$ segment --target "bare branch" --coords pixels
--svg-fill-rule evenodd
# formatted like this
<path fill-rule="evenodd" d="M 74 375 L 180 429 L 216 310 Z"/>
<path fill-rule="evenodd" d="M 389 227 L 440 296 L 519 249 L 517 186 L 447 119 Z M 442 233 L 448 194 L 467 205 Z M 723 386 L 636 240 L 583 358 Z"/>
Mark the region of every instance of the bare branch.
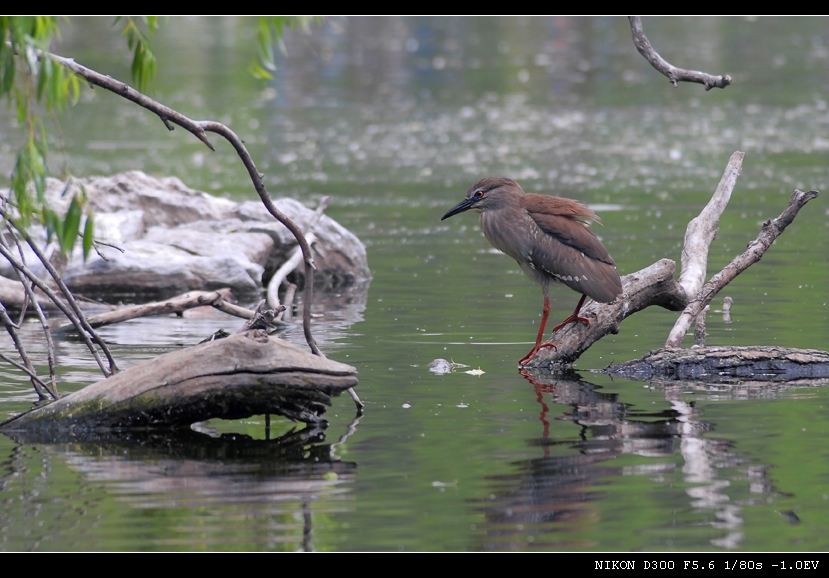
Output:
<path fill-rule="evenodd" d="M 50 53 L 42 53 L 91 83 L 101 87 L 134 102 L 159 116 L 168 129 L 172 130 L 171 122 L 190 132 L 212 150 L 216 150 L 207 138 L 206 132 L 213 132 L 225 138 L 234 148 L 246 167 L 255 189 L 266 208 L 275 218 L 289 229 L 300 245 L 305 263 L 306 282 L 303 315 L 303 324 L 306 341 L 314 354 L 323 356 L 312 335 L 310 326 L 311 318 L 311 304 L 313 297 L 313 279 L 314 261 L 310 246 L 297 225 L 275 206 L 262 180 L 263 176 L 257 169 L 249 153 L 241 140 L 231 129 L 221 123 L 210 121 L 195 121 L 168 107 L 142 94 L 126 84 L 92 70 L 77 63 L 74 59 L 61 57 Z"/>
<path fill-rule="evenodd" d="M 258 304 L 254 313 L 243 326 L 238 329 L 235 333 L 242 333 L 257 329 L 269 330 L 276 320 L 277 315 L 284 310 L 284 306 L 280 305 L 271 309 L 267 309 L 267 301 L 263 298 Z"/>
<path fill-rule="evenodd" d="M 2 353 L 0 353 L 0 359 L 13 366 L 28 375 L 32 381 L 36 392 L 40 399 L 49 399 L 42 391 L 49 391 L 47 384 L 42 381 L 39 377 L 25 366 L 20 364 Z"/>
<path fill-rule="evenodd" d="M 540 350 L 536 355 L 525 367 L 541 367 L 548 366 L 552 363 L 561 364 L 571 363 L 598 340 L 609 334 L 618 334 L 620 322 L 629 316 L 652 305 L 656 305 L 675 311 L 681 310 L 687 303 L 685 293 L 674 280 L 675 262 L 669 259 L 663 259 L 645 268 L 622 277 L 622 295 L 610 304 L 603 304 L 593 301 L 581 309 L 579 316 L 589 319 L 590 325 L 575 323 L 567 325 L 554 336 L 554 347 Z"/>
<path fill-rule="evenodd" d="M 203 121 L 198 123 L 205 131 L 214 132 L 221 135 L 232 144 L 248 170 L 249 175 L 260 198 L 267 209 L 273 216 L 289 229 L 297 240 L 302 252 L 305 262 L 305 273 L 306 277 L 303 308 L 303 325 L 306 341 L 314 354 L 325 357 L 318 347 L 312 335 L 310 326 L 311 318 L 311 304 L 313 297 L 313 273 L 315 269 L 313 257 L 310 246 L 299 228 L 275 206 L 262 180 L 262 176 L 255 167 L 253 161 L 243 143 L 234 132 L 221 123 L 209 121 Z"/>
<path fill-rule="evenodd" d="M 226 288 L 213 291 L 191 291 L 167 300 L 125 307 L 88 318 L 91 327 L 98 328 L 136 318 L 177 313 L 198 307 L 211 306 L 228 314 L 245 319 L 250 319 L 255 316 L 255 311 L 227 303 L 227 299 L 231 298 L 230 290 Z M 273 324 L 280 325 L 280 321 L 274 321 Z"/>
<path fill-rule="evenodd" d="M 706 276 L 709 247 L 717 232 L 720 217 L 728 204 L 737 179 L 741 173 L 744 153 L 736 150 L 730 158 L 722 177 L 710 201 L 696 218 L 692 219 L 687 226 L 684 245 L 681 258 L 682 267 L 678 284 L 683 288 L 689 300 L 695 296 L 704 283 Z"/>
<path fill-rule="evenodd" d="M 215 302 L 229 297 L 229 288 L 216 291 L 205 291 L 191 292 L 163 301 L 125 307 L 90 317 L 87 322 L 95 329 L 135 318 L 175 313 L 179 313 L 192 308 L 213 305 Z"/>
<path fill-rule="evenodd" d="M 293 253 L 273 275 L 268 285 L 267 292 L 267 301 L 273 308 L 279 305 L 278 291 L 285 278 L 301 263 L 302 253 L 298 246 Z M 316 238 L 314 234 L 314 230 L 317 224 L 328 204 L 330 197 L 326 196 L 321 200 L 319 205 L 312 216 L 306 228 L 303 232 L 309 244 L 312 246 Z"/>
<path fill-rule="evenodd" d="M 26 300 L 31 303 L 43 331 L 47 347 L 47 360 L 50 376 L 50 383 L 51 387 L 47 387 L 53 398 L 57 399 L 58 395 L 57 388 L 55 349 L 50 330 L 41 306 L 33 291 L 34 283 L 27 283 L 22 274 L 19 270 L 14 269 L 16 275 L 24 290 Z M 16 235 L 11 235 L 14 241 L 21 259 L 21 262 L 25 264 L 22 248 L 17 239 Z M 10 251 L 10 247 L 3 236 L 0 234 L 0 244 Z M 21 322 L 26 311 L 26 307 L 21 307 Z M 11 231 L 11 224 L 7 221 L 7 226 Z"/>
<path fill-rule="evenodd" d="M 286 308 L 284 312 L 280 315 L 279 319 L 290 319 L 292 316 L 292 308 L 293 302 L 297 288 L 297 285 L 293 283 L 287 283 L 284 301 L 284 304 Z"/>
<path fill-rule="evenodd" d="M 715 76 L 702 72 L 682 69 L 675 67 L 663 59 L 653 48 L 643 31 L 641 17 L 637 16 L 630 16 L 629 20 L 634 44 L 641 55 L 658 71 L 664 75 L 677 87 L 677 82 L 691 82 L 703 84 L 707 92 L 712 88 L 724 88 L 732 82 L 730 75 Z"/>
<path fill-rule="evenodd" d="M 24 367 L 3 356 L 3 359 L 8 361 L 29 375 L 33 386 L 40 399 L 48 399 L 46 392 L 48 389 L 42 381 L 37 375 L 33 365 L 27 354 L 25 347 L 19 337 L 17 330 L 19 329 L 14 323 L 8 315 L 4 306 L 0 302 L 0 322 L 2 322 L 13 341 L 14 345 L 25 365 Z M 50 391 L 49 393 L 57 400 L 57 396 Z"/>
<path fill-rule="evenodd" d="M 197 123 L 174 110 L 167 107 L 148 97 L 124 83 L 90 69 L 77 63 L 74 59 L 62 57 L 51 53 L 44 52 L 45 55 L 87 81 L 91 85 L 96 85 L 121 96 L 149 110 L 159 116 L 169 130 L 174 130 L 170 121 L 184 128 L 193 134 L 211 150 L 216 150 L 208 139 L 203 128 Z"/>
<path fill-rule="evenodd" d="M 20 231 L 23 238 L 44 266 L 64 296 L 69 306 L 75 314 L 82 327 L 98 345 L 104 353 L 107 358 L 109 365 L 109 375 L 117 373 L 118 369 L 114 359 L 107 345 L 87 322 L 86 317 L 75 300 L 73 295 L 65 285 L 60 274 L 55 269 L 38 246 L 25 231 Z"/>
<path fill-rule="evenodd" d="M 757 238 L 749 244 L 745 252 L 735 258 L 721 271 L 712 277 L 710 281 L 704 285 L 697 295 L 687 306 L 680 316 L 671 332 L 665 345 L 666 349 L 679 347 L 684 336 L 693 320 L 710 302 L 718 292 L 743 271 L 753 264 L 759 261 L 774 241 L 794 219 L 800 210 L 805 204 L 819 195 L 818 191 L 812 190 L 805 192 L 795 189 L 787 207 L 776 219 L 765 222 Z"/>
<path fill-rule="evenodd" d="M 65 304 L 57 295 L 30 270 L 13 256 L 14 255 L 0 244 L 0 254 L 4 256 L 12 265 L 16 269 L 21 272 L 50 299 L 73 324 L 95 359 L 104 375 L 108 377 L 110 374 L 103 362 L 83 326 L 70 307 Z"/>
<path fill-rule="evenodd" d="M 100 241 L 92 240 L 92 247 L 103 261 L 109 262 L 109 260 L 100 250 L 99 245 L 107 246 L 114 249 L 119 250 L 122 254 L 126 251 L 124 249 L 115 245 L 107 243 Z"/>

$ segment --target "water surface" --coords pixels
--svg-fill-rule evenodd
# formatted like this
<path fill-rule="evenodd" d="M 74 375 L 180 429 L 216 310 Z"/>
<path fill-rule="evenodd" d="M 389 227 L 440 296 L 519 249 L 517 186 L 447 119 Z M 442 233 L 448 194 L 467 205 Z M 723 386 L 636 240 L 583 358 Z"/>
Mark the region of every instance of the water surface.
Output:
<path fill-rule="evenodd" d="M 661 347 L 677 314 L 652 308 L 624 321 L 620 333 L 594 345 L 567 376 L 527 378 L 515 366 L 534 340 L 543 298 L 511 259 L 490 249 L 471 214 L 438 221 L 477 179 L 497 174 L 517 179 L 527 191 L 577 198 L 597 210 L 605 226 L 596 229 L 624 275 L 664 257 L 679 260 L 685 225 L 708 201 L 733 150 L 746 152 L 744 168 L 710 254 L 709 275 L 743 250 L 765 221 L 781 213 L 793 189 L 827 189 L 829 28 L 825 19 L 644 19 L 645 31 L 667 61 L 735 78 L 727 89 L 707 92 L 698 84 L 673 87 L 637 54 L 623 18 L 330 18 L 306 33 L 291 32 L 274 81 L 264 86 L 244 72 L 254 52 L 252 23 L 241 19 L 173 19 L 155 37 L 160 64 L 156 98 L 192 117 L 225 121 L 246 141 L 273 196 L 292 196 L 312 206 L 325 194 L 333 197 L 328 213 L 365 241 L 374 278 L 366 293 L 332 309 L 320 300 L 316 336 L 328 356 L 357 366 L 366 413 L 356 424 L 350 399 L 335 399 L 325 432 L 308 432 L 276 417 L 267 431 L 263 415 L 235 422 L 211 422 L 185 434 L 128 434 L 91 440 L 22 440 L 0 436 L 1 548 L 8 550 L 821 550 L 829 549 L 827 463 L 829 404 L 825 382 L 786 387 L 659 385 L 615 380 L 589 371 Z M 732 324 L 712 313 L 707 326 L 710 345 L 769 345 L 829 349 L 829 219 L 823 196 L 809 204 L 763 258 L 724 291 L 735 300 Z M 52 169 L 83 176 L 129 170 L 180 177 L 189 186 L 240 200 L 256 196 L 239 161 L 224 142 L 214 154 L 181 129 L 171 134 L 150 114 L 99 90 L 85 90 L 80 104 L 60 119 L 61 131 L 54 133 Z M 214 315 L 138 320 L 101 330 L 123 367 L 197 342 L 220 327 L 233 331 L 242 321 Z M 127 80 L 129 57 L 109 19 L 72 19 L 57 50 L 103 72 Z M 99 379 L 79 341 L 58 340 L 65 392 Z M 0 418 L 24 411 L 35 398 L 21 376 L 2 367 Z M 9 175 L 18 137 L 10 111 L 0 111 L 0 173 Z M 569 315 L 579 296 L 562 287 L 552 289 L 552 320 Z M 434 358 L 450 359 L 470 367 L 440 376 L 427 368 Z M 35 326 L 25 327 L 32 349 L 43 358 Z M 284 337 L 303 345 L 298 328 Z"/>

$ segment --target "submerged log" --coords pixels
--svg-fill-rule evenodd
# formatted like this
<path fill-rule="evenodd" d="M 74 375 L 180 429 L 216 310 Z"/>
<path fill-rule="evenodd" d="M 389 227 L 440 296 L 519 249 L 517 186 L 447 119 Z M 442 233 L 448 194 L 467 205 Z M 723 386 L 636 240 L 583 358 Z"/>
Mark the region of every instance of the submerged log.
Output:
<path fill-rule="evenodd" d="M 829 379 L 829 353 L 820 350 L 787 348 L 772 346 L 754 346 L 750 347 L 703 347 L 687 349 L 677 349 L 669 348 L 652 351 L 639 359 L 612 366 L 604 370 L 606 373 L 639 380 L 694 380 L 709 383 L 734 383 L 746 380 L 770 382 L 783 382 L 802 379 Z"/>
<path fill-rule="evenodd" d="M 77 430 L 184 427 L 213 418 L 234 419 L 269 413 L 312 424 L 324 424 L 322 416 L 332 397 L 357 384 L 355 368 L 304 351 L 261 330 L 254 330 L 167 354 L 141 364 L 0 424 L 0 431 L 73 429 Z"/>

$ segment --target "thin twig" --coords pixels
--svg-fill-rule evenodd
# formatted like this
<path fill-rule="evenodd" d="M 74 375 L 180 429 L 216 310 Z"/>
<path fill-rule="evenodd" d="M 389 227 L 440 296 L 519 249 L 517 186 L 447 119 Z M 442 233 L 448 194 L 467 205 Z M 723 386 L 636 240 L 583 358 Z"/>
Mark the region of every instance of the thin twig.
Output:
<path fill-rule="evenodd" d="M 287 320 L 291 319 L 292 315 L 292 308 L 296 290 L 297 290 L 297 285 L 293 283 L 288 282 L 286 285 L 286 290 L 284 300 L 284 304 L 286 309 L 280 315 L 278 319 L 283 319 Z"/>
<path fill-rule="evenodd" d="M 55 350 L 49 326 L 47 322 L 41 306 L 36 297 L 33 291 L 34 283 L 27 283 L 22 274 L 19 270 L 14 269 L 16 275 L 24 290 L 25 296 L 24 305 L 21 309 L 21 324 L 23 319 L 23 315 L 27 309 L 25 306 L 27 302 L 31 302 L 33 308 L 38 319 L 44 334 L 47 346 L 47 361 L 49 369 L 51 387 L 47 387 L 54 398 L 58 398 L 56 371 Z M 17 236 L 13 234 L 12 236 L 20 256 L 21 261 L 25 266 L 25 260 L 22 248 L 17 240 Z M 11 250 L 5 239 L 0 234 L 0 244 L 7 249 Z M 12 227 L 7 220 L 7 227 Z"/>
<path fill-rule="evenodd" d="M 643 32 L 641 17 L 637 16 L 630 16 L 629 20 L 634 44 L 641 55 L 658 71 L 664 75 L 677 87 L 677 82 L 691 82 L 704 84 L 706 92 L 712 88 L 724 88 L 732 82 L 732 78 L 728 75 L 715 76 L 702 72 L 677 68 L 666 61 L 656 52 Z"/>
<path fill-rule="evenodd" d="M 43 389 L 39 389 L 37 385 L 35 385 L 35 389 L 40 399 L 48 399 L 48 396 L 42 393 L 43 390 L 48 391 L 48 385 L 41 380 L 37 375 L 33 373 L 25 366 L 20 364 L 2 353 L 0 353 L 0 359 L 28 375 L 30 379 L 38 384 Z"/>
<path fill-rule="evenodd" d="M 267 330 L 271 328 L 275 321 L 278 314 L 284 310 L 284 306 L 280 305 L 271 309 L 267 309 L 267 301 L 263 298 L 258 304 L 253 316 L 234 333 L 241 333 L 257 329 L 262 329 Z"/>
<path fill-rule="evenodd" d="M 42 263 L 53 279 L 64 296 L 69 306 L 74 312 L 83 328 L 95 341 L 104 353 L 108 360 L 110 372 L 109 375 L 115 374 L 118 370 L 117 365 L 107 345 L 89 324 L 86 319 L 85 315 L 77 303 L 71 291 L 67 288 L 60 275 L 44 255 L 38 246 L 25 231 L 20 231 L 24 239 L 35 254 Z"/>
<path fill-rule="evenodd" d="M 39 378 L 38 378 L 33 365 L 17 332 L 18 328 L 8 315 L 4 306 L 0 302 L 0 322 L 2 322 L 13 341 L 14 345 L 25 365 L 25 368 L 13 362 L 13 365 L 26 372 L 30 377 L 33 386 L 40 399 L 48 399 L 49 396 L 44 392 L 48 390 Z M 11 360 L 2 356 L 6 359 Z"/>
<path fill-rule="evenodd" d="M 30 270 L 16 259 L 10 252 L 0 245 L 0 253 L 11 263 L 13 267 L 20 271 L 38 287 L 61 311 L 73 324 L 95 359 L 104 375 L 108 377 L 110 374 L 84 328 L 71 309 L 44 283 Z"/>

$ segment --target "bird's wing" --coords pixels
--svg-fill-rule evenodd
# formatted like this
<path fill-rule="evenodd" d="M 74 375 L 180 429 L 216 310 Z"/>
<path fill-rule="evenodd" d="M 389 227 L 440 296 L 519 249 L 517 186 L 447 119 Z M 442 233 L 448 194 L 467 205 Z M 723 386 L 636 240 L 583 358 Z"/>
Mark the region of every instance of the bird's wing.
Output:
<path fill-rule="evenodd" d="M 534 245 L 533 252 L 530 260 L 533 266 L 549 273 L 557 281 L 600 302 L 611 302 L 622 292 L 621 281 L 612 258 L 593 232 L 574 216 L 534 213 L 530 213 L 541 234 Z"/>
<path fill-rule="evenodd" d="M 575 216 L 569 216 L 528 211 L 535 223 L 542 232 L 563 244 L 578 250 L 590 258 L 611 265 L 615 266 L 614 260 L 593 232 L 580 220 Z"/>
<path fill-rule="evenodd" d="M 612 302 L 622 291 L 621 280 L 614 265 L 592 258 L 587 254 L 550 236 L 546 236 L 535 244 L 532 253 L 527 259 L 532 269 L 545 271 L 556 281 L 564 284 L 574 290 L 600 302 Z"/>

